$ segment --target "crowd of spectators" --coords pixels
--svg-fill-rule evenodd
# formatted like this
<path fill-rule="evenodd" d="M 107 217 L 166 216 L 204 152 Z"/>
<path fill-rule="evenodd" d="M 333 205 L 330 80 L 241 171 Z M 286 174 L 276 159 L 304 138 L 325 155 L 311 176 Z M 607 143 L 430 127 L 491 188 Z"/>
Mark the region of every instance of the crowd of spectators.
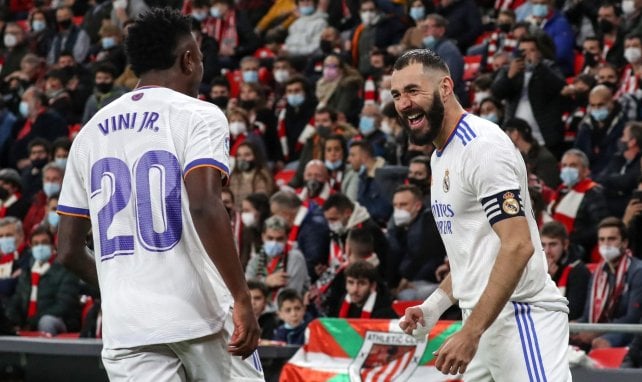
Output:
<path fill-rule="evenodd" d="M 154 6 L 174 6 L 193 19 L 192 33 L 203 53 L 204 74 L 198 97 L 221 108 L 229 118 L 231 179 L 223 195 L 264 338 L 301 344 L 306 323 L 314 317 L 393 318 L 397 314 L 390 308 L 393 300 L 421 300 L 428 296 L 450 270 L 445 250 L 436 228 L 430 198 L 432 145 L 418 146 L 409 141 L 394 108 L 389 83 L 395 59 L 409 49 L 430 48 L 447 61 L 458 98 L 468 110 L 501 126 L 523 156 L 529 171 L 529 188 L 534 214 L 540 226 L 550 275 L 570 301 L 570 320 L 595 323 L 610 322 L 639 323 L 642 312 L 642 152 L 642 0 L 605 1 L 587 0 L 208 0 L 163 1 L 143 0 L 30 0 L 0 2 L 0 296 L 5 312 L 0 328 L 5 333 L 35 329 L 52 335 L 82 329 L 89 336 L 100 336 L 99 296 L 56 263 L 57 200 L 69 150 L 75 135 L 97 110 L 136 87 L 137 80 L 129 66 L 123 44 L 135 16 Z M 571 342 L 586 348 L 633 345 L 627 364 L 640 366 L 642 337 L 587 333 L 571 337 Z M 91 295 L 95 303 L 90 313 L 81 315 L 81 294 Z"/>

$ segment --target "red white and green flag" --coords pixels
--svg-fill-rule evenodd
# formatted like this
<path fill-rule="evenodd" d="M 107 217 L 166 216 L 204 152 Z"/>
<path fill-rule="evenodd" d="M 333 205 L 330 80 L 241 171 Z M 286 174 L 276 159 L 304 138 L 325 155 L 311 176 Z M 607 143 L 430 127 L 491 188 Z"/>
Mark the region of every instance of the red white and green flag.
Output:
<path fill-rule="evenodd" d="M 461 322 L 441 321 L 432 329 L 428 341 L 420 341 L 409 335 L 404 334 L 398 327 L 398 320 L 352 319 L 322 318 L 309 323 L 306 342 L 283 368 L 280 377 L 280 382 L 390 382 L 394 381 L 423 382 L 434 382 L 457 381 L 454 377 L 445 376 L 434 367 L 435 358 L 433 354 L 448 337 L 460 329 Z"/>

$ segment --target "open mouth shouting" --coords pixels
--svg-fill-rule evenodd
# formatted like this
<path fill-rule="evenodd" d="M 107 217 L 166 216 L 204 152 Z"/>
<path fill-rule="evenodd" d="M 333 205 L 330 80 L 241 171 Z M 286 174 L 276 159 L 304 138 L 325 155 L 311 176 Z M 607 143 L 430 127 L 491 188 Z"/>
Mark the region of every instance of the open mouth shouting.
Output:
<path fill-rule="evenodd" d="M 426 119 L 426 114 L 422 111 L 413 111 L 409 113 L 404 114 L 409 127 L 413 130 L 421 129 L 425 125 Z"/>

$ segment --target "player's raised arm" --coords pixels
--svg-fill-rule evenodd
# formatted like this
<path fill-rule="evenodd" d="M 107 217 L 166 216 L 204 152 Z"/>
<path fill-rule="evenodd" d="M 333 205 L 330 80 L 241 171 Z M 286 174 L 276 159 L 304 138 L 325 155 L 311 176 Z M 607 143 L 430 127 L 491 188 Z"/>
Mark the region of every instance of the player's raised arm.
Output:
<path fill-rule="evenodd" d="M 211 167 L 201 167 L 190 170 L 184 179 L 189 201 L 189 209 L 195 228 L 208 255 L 215 265 L 235 300 L 233 314 L 235 328 L 228 349 L 235 355 L 247 357 L 257 348 L 260 334 L 260 329 L 252 311 L 250 295 L 240 261 L 236 251 L 228 215 L 222 203 L 221 196 L 221 190 L 222 180 L 220 171 Z"/>

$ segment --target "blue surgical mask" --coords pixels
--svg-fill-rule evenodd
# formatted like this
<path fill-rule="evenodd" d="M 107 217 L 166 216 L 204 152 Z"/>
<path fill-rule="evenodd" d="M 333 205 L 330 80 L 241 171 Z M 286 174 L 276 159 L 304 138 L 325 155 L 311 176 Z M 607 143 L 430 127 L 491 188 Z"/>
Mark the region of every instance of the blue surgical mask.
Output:
<path fill-rule="evenodd" d="M 411 7 L 409 13 L 410 17 L 416 22 L 424 19 L 425 15 L 425 7 L 421 6 L 422 7 Z"/>
<path fill-rule="evenodd" d="M 284 244 L 280 242 L 276 241 L 267 241 L 263 244 L 263 248 L 265 253 L 268 257 L 274 257 L 279 255 L 283 253 L 284 248 Z"/>
<path fill-rule="evenodd" d="M 66 169 L 67 161 L 69 159 L 65 158 L 55 158 L 55 160 L 54 161 L 57 166 L 64 170 Z"/>
<path fill-rule="evenodd" d="M 101 44 L 103 49 L 109 49 L 115 46 L 116 44 L 115 38 L 111 37 L 103 37 L 101 40 Z"/>
<path fill-rule="evenodd" d="M 358 173 L 359 175 L 363 175 L 367 173 L 367 168 L 366 166 L 362 164 L 359 169 Z"/>
<path fill-rule="evenodd" d="M 533 4 L 532 7 L 532 15 L 536 17 L 546 17 L 548 14 L 548 6 L 545 4 Z"/>
<path fill-rule="evenodd" d="M 29 114 L 29 105 L 27 102 L 23 101 L 21 101 L 19 105 L 19 111 L 21 115 L 25 118 L 27 118 Z"/>
<path fill-rule="evenodd" d="M 569 167 L 563 167 L 560 172 L 560 178 L 566 187 L 573 187 L 579 180 L 579 171 L 577 168 Z"/>
<path fill-rule="evenodd" d="M 192 12 L 192 16 L 195 20 L 199 21 L 203 21 L 207 16 L 207 13 L 202 11 L 194 11 Z"/>
<path fill-rule="evenodd" d="M 300 6 L 299 9 L 299 11 L 302 16 L 308 16 L 313 14 L 315 10 L 314 6 Z"/>
<path fill-rule="evenodd" d="M 360 132 L 365 136 L 369 136 L 370 135 L 376 130 L 375 125 L 375 120 L 373 117 L 363 116 L 360 119 L 359 128 Z"/>
<path fill-rule="evenodd" d="M 214 6 L 210 8 L 210 13 L 212 17 L 217 18 L 221 18 L 222 14 L 219 8 Z"/>
<path fill-rule="evenodd" d="M 342 165 L 343 164 L 342 160 L 333 161 L 327 160 L 325 160 L 325 164 L 326 168 L 332 171 L 339 169 Z"/>
<path fill-rule="evenodd" d="M 242 77 L 244 82 L 247 83 L 254 83 L 258 82 L 258 71 L 252 70 L 242 71 Z"/>
<path fill-rule="evenodd" d="M 46 183 L 43 183 L 43 190 L 46 196 L 50 197 L 55 194 L 60 192 L 61 186 L 59 183 L 48 182 L 44 182 Z"/>
<path fill-rule="evenodd" d="M 45 29 L 46 28 L 46 24 L 44 21 L 40 20 L 34 20 L 32 23 L 32 30 L 35 32 L 39 32 Z"/>
<path fill-rule="evenodd" d="M 57 213 L 56 211 L 49 211 L 47 215 L 47 221 L 50 226 L 57 227 L 60 219 L 60 217 Z"/>
<path fill-rule="evenodd" d="M 296 93 L 294 94 L 288 94 L 286 98 L 289 105 L 293 107 L 297 107 L 302 105 L 304 103 L 305 99 L 305 95 L 302 93 Z"/>
<path fill-rule="evenodd" d="M 424 37 L 422 41 L 424 46 L 427 48 L 431 49 L 435 46 L 437 41 L 435 37 L 431 35 Z"/>
<path fill-rule="evenodd" d="M 16 251 L 16 241 L 15 237 L 1 237 L 0 240 L 0 251 L 5 254 L 7 254 L 12 253 Z"/>
<path fill-rule="evenodd" d="M 499 121 L 498 117 L 496 113 L 489 113 L 487 114 L 481 114 L 480 117 L 497 124 Z"/>
<path fill-rule="evenodd" d="M 31 252 L 34 259 L 41 262 L 48 261 L 51 257 L 52 253 L 51 246 L 49 245 L 36 245 L 31 248 Z"/>
<path fill-rule="evenodd" d="M 605 121 L 608 118 L 609 112 L 607 108 L 603 107 L 604 108 L 596 108 L 591 110 L 591 115 L 596 121 L 601 122 Z"/>

